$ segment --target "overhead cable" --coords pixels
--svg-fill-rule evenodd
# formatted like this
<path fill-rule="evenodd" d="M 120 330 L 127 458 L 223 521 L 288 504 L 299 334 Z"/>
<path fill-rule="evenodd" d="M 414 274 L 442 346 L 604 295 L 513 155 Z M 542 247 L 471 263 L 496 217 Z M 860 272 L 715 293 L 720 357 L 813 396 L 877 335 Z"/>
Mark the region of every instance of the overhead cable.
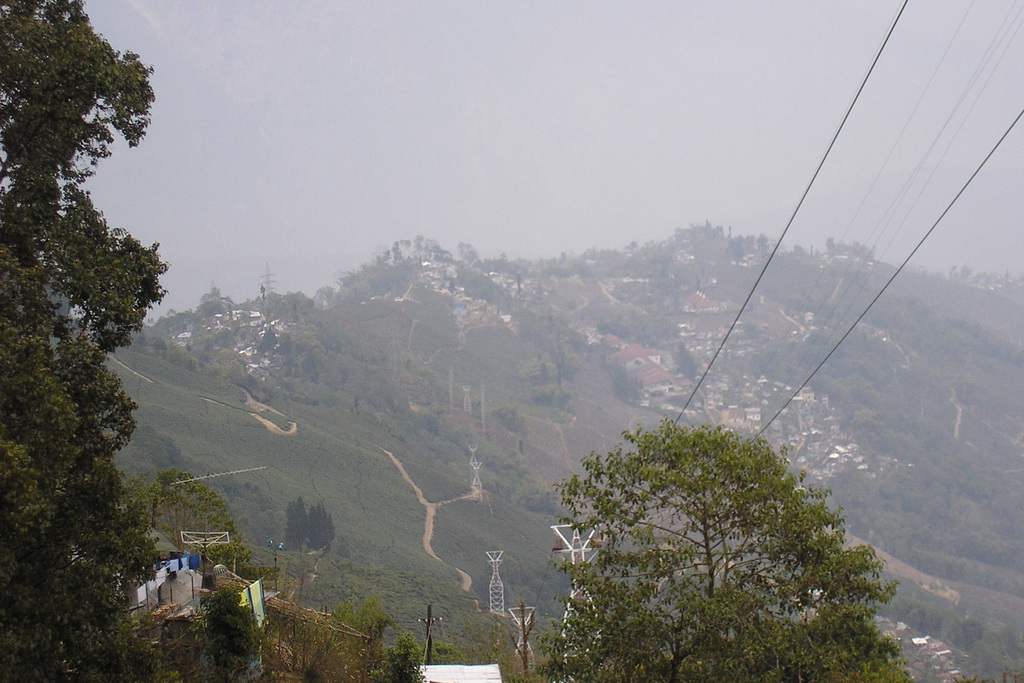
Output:
<path fill-rule="evenodd" d="M 732 334 L 741 316 L 746 309 L 753 295 L 794 221 L 852 112 L 894 31 L 909 1 L 904 0 L 873 60 L 835 133 L 783 230 L 730 326 L 714 354 L 674 422 L 679 422 L 714 365 L 727 341 Z"/>
<path fill-rule="evenodd" d="M 945 148 L 939 156 L 937 162 L 933 164 L 931 172 L 923 182 L 915 197 L 910 202 L 910 207 L 906 209 L 902 219 L 880 255 L 876 256 L 875 263 L 870 269 L 866 277 L 861 280 L 859 288 L 852 285 L 843 291 L 838 302 L 832 307 L 827 319 L 822 326 L 825 329 L 832 329 L 833 318 L 838 322 L 846 319 L 865 290 L 881 259 L 891 246 L 897 235 L 906 224 L 910 213 L 920 201 L 926 187 L 930 184 L 965 125 L 970 115 L 993 76 L 995 69 L 1005 56 L 1010 45 L 1020 31 L 1024 15 L 1024 8 L 1019 8 L 1014 12 L 1008 12 L 998 30 L 996 35 L 991 41 L 983 57 L 963 89 L 954 106 L 950 111 L 922 157 L 901 187 L 886 212 L 886 219 L 878 224 L 887 226 L 895 219 L 898 206 L 910 198 L 912 185 L 922 173 L 928 157 L 936 150 L 943 135 L 967 100 L 971 90 L 981 83 L 980 87 L 953 133 Z M 800 359 L 794 367 L 799 369 L 811 355 L 811 345 L 806 345 Z M 846 266 L 840 279 L 849 277 L 853 268 L 852 262 Z M 996 63 L 988 69 L 988 75 L 982 83 L 981 76 L 994 59 Z M 820 341 L 826 346 L 834 335 L 829 332 L 828 338 Z M 783 383 L 788 386 L 793 383 L 793 373 Z M 900 134 L 901 139 L 905 132 L 910 120 L 908 120 Z M 880 234 L 874 243 L 869 245 L 873 250 L 881 236 Z M 788 399 L 776 416 L 789 404 Z M 950 47 L 951 42 L 943 56 L 944 61 Z M 804 298 L 805 305 L 809 299 L 810 293 Z M 844 333 L 837 344 L 846 338 Z M 824 276 L 820 272 L 818 282 Z M 817 284 L 810 291 L 817 290 Z M 915 105 L 915 112 L 919 109 Z M 801 387 L 810 379 L 808 378 Z M 885 163 L 888 164 L 888 156 Z"/>
<path fill-rule="evenodd" d="M 762 428 L 758 433 L 757 437 L 761 436 L 764 432 L 785 409 L 792 400 L 824 365 L 882 295 L 924 243 L 958 200 L 1024 115 L 1024 109 L 1021 109 L 1017 116 L 985 157 L 910 253 L 899 266 L 864 310 L 822 360 L 801 384 L 791 395 L 783 405 Z"/>

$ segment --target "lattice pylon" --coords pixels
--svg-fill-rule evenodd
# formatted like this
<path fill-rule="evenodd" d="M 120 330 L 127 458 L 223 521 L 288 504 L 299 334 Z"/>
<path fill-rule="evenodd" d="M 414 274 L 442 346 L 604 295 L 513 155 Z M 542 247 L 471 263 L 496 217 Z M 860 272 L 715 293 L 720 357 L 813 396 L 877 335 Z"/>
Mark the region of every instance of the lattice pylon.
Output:
<path fill-rule="evenodd" d="M 477 444 L 473 444 L 468 446 L 468 447 L 471 452 L 471 457 L 470 464 L 472 469 L 473 475 L 471 487 L 479 500 L 482 485 L 479 472 L 481 468 L 482 464 L 476 457 Z"/>
<path fill-rule="evenodd" d="M 529 642 L 529 636 L 535 624 L 535 608 L 521 603 L 518 609 L 508 609 L 510 620 L 515 624 L 517 629 L 516 650 L 522 661 L 524 673 L 528 672 L 533 653 L 532 647 Z"/>
<path fill-rule="evenodd" d="M 463 385 L 464 395 L 464 401 L 463 408 L 466 413 L 472 412 L 472 408 L 471 387 L 467 385 Z"/>
<path fill-rule="evenodd" d="M 499 566 L 502 560 L 503 551 L 486 551 L 490 563 L 492 567 L 492 576 L 489 585 L 489 608 L 492 613 L 502 614 L 505 612 L 504 601 L 504 589 L 502 581 L 499 574 Z"/>
<path fill-rule="evenodd" d="M 560 542 L 553 550 L 564 555 L 569 555 L 570 561 L 573 565 L 589 562 L 598 551 L 590 546 L 595 532 L 593 530 L 584 538 L 578 530 L 569 525 L 552 525 L 551 528 L 558 537 Z M 584 591 L 573 581 L 571 595 L 571 600 L 562 619 L 567 616 L 571 610 L 572 602 L 585 597 Z M 564 533 L 571 530 L 571 538 Z"/>

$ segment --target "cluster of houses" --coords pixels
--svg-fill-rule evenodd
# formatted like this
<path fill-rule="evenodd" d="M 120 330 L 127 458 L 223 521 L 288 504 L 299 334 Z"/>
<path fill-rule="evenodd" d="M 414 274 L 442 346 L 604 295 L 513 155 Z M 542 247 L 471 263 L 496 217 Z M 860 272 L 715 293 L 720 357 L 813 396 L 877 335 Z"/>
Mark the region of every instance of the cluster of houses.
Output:
<path fill-rule="evenodd" d="M 915 680 L 938 680 L 944 683 L 965 679 L 957 662 L 957 653 L 943 642 L 929 635 L 920 635 L 902 622 L 896 622 L 881 616 L 876 616 L 875 621 L 882 634 L 900 642 L 909 672 Z"/>
<path fill-rule="evenodd" d="M 776 443 L 785 444 L 793 463 L 814 479 L 826 480 L 843 471 L 855 469 L 870 477 L 895 464 L 895 460 L 880 454 L 866 454 L 841 427 L 839 419 L 827 395 L 819 395 L 805 386 L 795 394 L 785 414 L 771 424 L 768 433 Z M 639 406 L 677 415 L 693 389 L 695 379 L 682 375 L 677 365 L 666 351 L 636 343 L 624 342 L 614 335 L 600 333 L 593 326 L 579 330 L 591 345 L 599 345 L 607 350 L 609 362 L 624 371 L 640 390 Z M 793 392 L 793 387 L 767 378 L 741 375 L 707 382 L 685 411 L 685 416 L 694 421 L 708 420 L 739 431 L 759 433 L 782 400 Z M 700 331 L 694 322 L 679 323 L 679 335 L 694 358 L 708 362 L 725 330 Z M 720 304 L 697 292 L 687 299 L 687 307 L 704 306 L 708 311 Z M 734 353 L 741 356 L 751 344 L 750 340 L 739 338 Z"/>
<path fill-rule="evenodd" d="M 266 353 L 260 351 L 261 343 L 266 335 L 286 331 L 293 327 L 294 323 L 278 320 L 268 321 L 261 311 L 242 309 L 234 309 L 228 312 L 216 314 L 204 322 L 203 328 L 206 333 L 215 334 L 223 330 L 232 330 L 234 342 L 234 351 L 239 355 L 247 374 L 262 380 L 268 379 L 271 362 Z M 187 346 L 192 342 L 193 330 L 189 329 L 173 335 L 173 340 L 183 346 Z"/>

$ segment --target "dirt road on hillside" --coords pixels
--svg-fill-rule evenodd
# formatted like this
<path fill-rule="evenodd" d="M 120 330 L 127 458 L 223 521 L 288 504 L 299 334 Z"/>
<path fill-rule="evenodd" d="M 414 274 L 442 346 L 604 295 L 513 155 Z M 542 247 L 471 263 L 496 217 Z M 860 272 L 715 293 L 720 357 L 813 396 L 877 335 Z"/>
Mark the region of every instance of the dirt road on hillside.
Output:
<path fill-rule="evenodd" d="M 460 587 L 465 591 L 469 592 L 472 587 L 472 579 L 466 572 L 442 560 L 432 549 L 432 540 L 434 525 L 434 521 L 438 508 L 446 504 L 461 500 L 475 499 L 480 495 L 479 491 L 473 490 L 462 496 L 433 504 L 427 500 L 420 489 L 408 474 L 400 460 L 392 453 L 379 446 L 377 447 L 389 457 L 403 478 L 412 488 L 419 502 L 426 510 L 424 530 L 422 538 L 423 549 L 430 557 L 455 570 L 460 575 Z"/>

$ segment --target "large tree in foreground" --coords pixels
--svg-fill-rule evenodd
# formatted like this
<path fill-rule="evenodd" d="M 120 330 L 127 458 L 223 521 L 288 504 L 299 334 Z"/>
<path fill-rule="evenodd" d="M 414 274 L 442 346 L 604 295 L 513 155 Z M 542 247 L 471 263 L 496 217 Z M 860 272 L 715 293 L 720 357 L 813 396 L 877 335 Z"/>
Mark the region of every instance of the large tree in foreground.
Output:
<path fill-rule="evenodd" d="M 624 434 L 629 447 L 585 459 L 583 472 L 560 484 L 562 499 L 579 529 L 594 530 L 601 546 L 591 562 L 565 566 L 582 597 L 567 600 L 569 612 L 562 631 L 545 642 L 551 656 L 549 667 L 556 680 L 595 681 L 775 681 L 906 680 L 896 660 L 898 646 L 880 634 L 873 622 L 874 605 L 889 600 L 894 586 L 879 581 L 881 566 L 869 546 L 845 548 L 841 514 L 826 506 L 826 492 L 805 487 L 764 440 L 750 440 L 720 428 L 678 426 L 667 420 L 658 429 Z"/>
<path fill-rule="evenodd" d="M 141 579 L 152 558 L 144 512 L 127 503 L 114 455 L 133 431 L 132 403 L 106 364 L 108 353 L 128 343 L 143 321 L 147 308 L 163 295 L 157 279 L 165 268 L 153 247 L 145 247 L 124 232 L 110 228 L 81 186 L 118 134 L 134 146 L 143 136 L 152 99 L 148 70 L 133 53 L 120 54 L 94 32 L 80 2 L 73 0 L 16 0 L 0 3 L 0 680 L 141 680 L 150 675 L 152 658 L 132 635 L 127 621 L 124 589 Z"/>

